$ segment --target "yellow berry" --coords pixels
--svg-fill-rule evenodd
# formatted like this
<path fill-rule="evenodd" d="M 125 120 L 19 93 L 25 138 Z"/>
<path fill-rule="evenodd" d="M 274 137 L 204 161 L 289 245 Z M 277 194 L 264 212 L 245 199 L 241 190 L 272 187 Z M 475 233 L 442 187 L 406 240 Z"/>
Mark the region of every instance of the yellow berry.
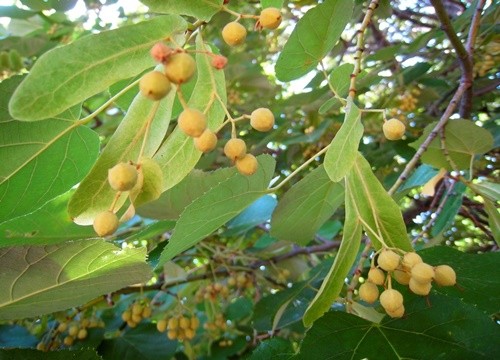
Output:
<path fill-rule="evenodd" d="M 145 306 L 143 310 L 142 311 L 141 316 L 144 318 L 149 318 L 151 316 L 152 312 L 152 310 L 150 306 Z"/>
<path fill-rule="evenodd" d="M 125 310 L 122 314 L 121 316 L 122 320 L 126 322 L 130 320 L 132 316 L 132 314 L 130 310 Z"/>
<path fill-rule="evenodd" d="M 67 324 L 66 322 L 62 322 L 58 325 L 57 330 L 57 331 L 61 333 L 67 330 Z"/>
<path fill-rule="evenodd" d="M 402 264 L 406 269 L 410 269 L 415 265 L 424 261 L 422 259 L 417 253 L 413 252 L 407 252 L 403 257 Z"/>
<path fill-rule="evenodd" d="M 119 223 L 118 217 L 113 212 L 109 211 L 105 211 L 98 214 L 94 220 L 93 227 L 97 235 L 102 237 L 107 236 L 113 234 L 117 230 Z"/>
<path fill-rule="evenodd" d="M 267 132 L 273 128 L 275 122 L 273 113 L 269 109 L 265 108 L 258 108 L 251 113 L 250 120 L 250 124 L 255 130 L 263 132 Z"/>
<path fill-rule="evenodd" d="M 83 328 L 82 329 L 81 328 L 77 334 L 77 338 L 81 340 L 86 338 L 88 334 L 87 329 Z"/>
<path fill-rule="evenodd" d="M 179 116 L 178 121 L 178 125 L 183 132 L 187 135 L 191 137 L 198 137 L 202 135 L 206 128 L 207 124 L 205 115 L 197 109 L 192 109 L 188 108 L 183 111 Z"/>
<path fill-rule="evenodd" d="M 157 330 L 162 333 L 166 331 L 168 323 L 169 322 L 165 319 L 162 319 L 157 322 Z"/>
<path fill-rule="evenodd" d="M 70 327 L 68 331 L 69 336 L 76 337 L 79 331 L 79 327 L 77 325 L 74 325 L 70 326 Z"/>
<path fill-rule="evenodd" d="M 46 345 L 44 342 L 39 342 L 36 347 L 37 350 L 41 351 L 45 351 L 47 350 Z"/>
<path fill-rule="evenodd" d="M 364 282 L 359 288 L 359 295 L 361 299 L 362 300 L 368 303 L 373 303 L 378 299 L 379 295 L 379 291 L 376 285 L 370 282 Z"/>
<path fill-rule="evenodd" d="M 177 337 L 177 330 L 168 330 L 167 335 L 167 337 L 171 340 L 175 340 Z"/>
<path fill-rule="evenodd" d="M 170 330 L 174 330 L 178 328 L 179 323 L 179 319 L 175 317 L 173 317 L 168 320 L 168 329 Z"/>
<path fill-rule="evenodd" d="M 400 256 L 391 250 L 385 249 L 383 249 L 379 255 L 377 261 L 378 264 L 383 270 L 388 271 L 392 271 L 396 269 L 399 265 L 400 261 Z"/>
<path fill-rule="evenodd" d="M 71 336 L 66 336 L 63 341 L 64 345 L 68 346 L 72 346 L 74 342 L 74 338 Z"/>
<path fill-rule="evenodd" d="M 421 283 L 415 280 L 414 278 L 410 278 L 409 283 L 409 287 L 412 292 L 418 295 L 424 296 L 429 294 L 432 286 L 431 282 Z"/>
<path fill-rule="evenodd" d="M 392 275 L 395 280 L 400 284 L 404 285 L 408 285 L 411 277 L 411 275 L 405 271 L 396 269 L 396 270 L 393 271 Z"/>
<path fill-rule="evenodd" d="M 139 83 L 139 86 L 141 94 L 146 97 L 153 100 L 159 100 L 166 96 L 170 90 L 171 87 L 169 79 L 162 73 L 158 71 L 153 71 L 143 75 Z"/>
<path fill-rule="evenodd" d="M 235 161 L 236 159 L 244 157 L 246 153 L 246 146 L 245 142 L 241 139 L 236 138 L 232 138 L 225 144 L 224 149 L 224 153 L 230 160 Z"/>
<path fill-rule="evenodd" d="M 194 317 L 191 317 L 190 322 L 190 328 L 194 330 L 196 330 L 199 326 L 199 320 L 196 316 L 192 316 Z"/>
<path fill-rule="evenodd" d="M 166 64 L 165 69 L 165 74 L 171 82 L 177 84 L 181 84 L 187 82 L 193 75 L 196 69 L 196 63 L 193 57 L 186 53 L 179 53 L 169 57 Z"/>
<path fill-rule="evenodd" d="M 231 22 L 224 26 L 222 32 L 222 36 L 224 40 L 228 45 L 233 46 L 241 44 L 245 41 L 247 32 L 244 26 L 237 22 Z"/>
<path fill-rule="evenodd" d="M 137 182 L 138 177 L 138 173 L 136 167 L 128 163 L 121 162 L 117 164 L 113 167 L 108 170 L 108 181 L 112 189 L 118 191 L 129 191 L 134 187 Z"/>
<path fill-rule="evenodd" d="M 383 132 L 385 136 L 388 140 L 397 140 L 401 139 L 405 132 L 405 125 L 399 120 L 395 118 L 393 118 L 383 123 Z"/>
<path fill-rule="evenodd" d="M 142 320 L 142 316 L 139 314 L 132 314 L 131 320 L 135 323 L 139 324 Z"/>
<path fill-rule="evenodd" d="M 266 29 L 275 29 L 281 24 L 282 18 L 280 10 L 276 8 L 267 8 L 262 10 L 259 17 L 259 22 L 262 27 Z"/>
<path fill-rule="evenodd" d="M 134 320 L 129 320 L 128 322 L 127 320 L 127 324 L 130 328 L 134 328 L 138 326 L 136 325 L 139 324 L 133 321 Z"/>
<path fill-rule="evenodd" d="M 368 273 L 368 280 L 372 283 L 376 285 L 383 285 L 385 281 L 385 275 L 383 271 L 377 268 L 371 268 Z"/>
<path fill-rule="evenodd" d="M 400 318 L 404 315 L 404 311 L 405 311 L 404 305 L 400 305 L 402 306 L 393 311 L 390 311 L 386 310 L 386 312 L 390 317 L 395 318 Z"/>
<path fill-rule="evenodd" d="M 426 263 L 419 263 L 415 265 L 414 265 L 411 270 L 411 277 L 416 281 L 424 284 L 432 281 L 432 279 L 434 276 L 434 271 L 433 267 Z"/>
<path fill-rule="evenodd" d="M 217 138 L 216 134 L 209 129 L 208 128 L 198 137 L 194 138 L 194 144 L 196 148 L 204 153 L 206 153 L 212 151 L 216 146 L 217 142 Z"/>
<path fill-rule="evenodd" d="M 393 312 L 399 308 L 403 305 L 403 297 L 400 292 L 394 289 L 388 289 L 384 291 L 383 291 L 380 296 L 380 302 L 383 307 L 387 311 Z"/>
<path fill-rule="evenodd" d="M 190 340 L 194 338 L 195 336 L 195 331 L 193 329 L 189 328 L 184 330 L 185 338 L 188 340 Z"/>
<path fill-rule="evenodd" d="M 247 154 L 242 158 L 240 158 L 236 159 L 236 167 L 239 172 L 243 175 L 249 176 L 253 174 L 257 171 L 258 166 L 258 162 L 255 156 L 251 154 Z"/>
<path fill-rule="evenodd" d="M 132 307 L 132 314 L 135 315 L 140 315 L 142 313 L 143 307 L 142 305 L 138 303 L 134 303 Z"/>
<path fill-rule="evenodd" d="M 454 270 L 450 266 L 446 265 L 440 265 L 434 268 L 434 272 L 435 274 L 434 279 L 438 285 L 445 286 L 452 286 L 456 284 L 456 274 Z"/>
<path fill-rule="evenodd" d="M 186 329 L 190 328 L 190 319 L 185 317 L 181 317 L 179 320 L 179 327 L 182 329 Z"/>

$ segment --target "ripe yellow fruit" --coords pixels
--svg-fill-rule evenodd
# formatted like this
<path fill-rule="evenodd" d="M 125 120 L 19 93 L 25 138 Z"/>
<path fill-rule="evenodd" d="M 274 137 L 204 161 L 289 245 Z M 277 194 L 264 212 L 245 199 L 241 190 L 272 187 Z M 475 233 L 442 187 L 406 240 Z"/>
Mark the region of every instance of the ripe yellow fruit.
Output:
<path fill-rule="evenodd" d="M 432 281 L 432 279 L 435 275 L 433 267 L 426 263 L 419 263 L 415 265 L 414 265 L 411 270 L 411 277 L 416 281 L 424 284 Z"/>
<path fill-rule="evenodd" d="M 424 296 L 429 294 L 432 286 L 431 282 L 421 283 L 415 280 L 414 278 L 410 278 L 409 285 L 410 290 L 414 293 L 418 295 Z"/>
<path fill-rule="evenodd" d="M 194 144 L 196 148 L 204 153 L 210 152 L 211 151 L 216 147 L 217 143 L 217 138 L 216 134 L 209 129 L 208 128 L 198 137 L 194 138 Z"/>
<path fill-rule="evenodd" d="M 269 109 L 265 108 L 258 108 L 251 113 L 250 119 L 250 123 L 253 128 L 258 131 L 266 132 L 272 129 L 274 125 L 275 121 L 273 113 Z"/>
<path fill-rule="evenodd" d="M 179 320 L 179 328 L 184 329 L 189 329 L 190 327 L 190 319 L 185 317 L 181 317 Z"/>
<path fill-rule="evenodd" d="M 178 125 L 183 132 L 187 135 L 191 137 L 200 137 L 207 127 L 206 117 L 203 113 L 196 109 L 192 109 L 188 108 L 183 111 L 179 116 L 178 121 Z"/>
<path fill-rule="evenodd" d="M 166 319 L 162 319 L 157 322 L 157 330 L 162 333 L 166 331 L 168 322 L 167 321 Z"/>
<path fill-rule="evenodd" d="M 80 329 L 77 335 L 77 338 L 81 340 L 86 338 L 88 334 L 87 330 L 85 328 L 81 328 L 83 329 Z"/>
<path fill-rule="evenodd" d="M 385 249 L 383 249 L 379 255 L 377 261 L 378 264 L 383 270 L 388 271 L 392 271 L 396 269 L 399 265 L 400 261 L 400 256 L 391 250 Z"/>
<path fill-rule="evenodd" d="M 104 211 L 97 215 L 93 223 L 93 227 L 97 235 L 101 237 L 107 236 L 113 234 L 117 230 L 119 223 L 118 217 L 113 212 L 109 211 Z"/>
<path fill-rule="evenodd" d="M 379 295 L 379 291 L 376 285 L 371 282 L 364 282 L 359 288 L 359 295 L 361 299 L 362 300 L 368 303 L 373 303 L 378 299 Z"/>
<path fill-rule="evenodd" d="M 138 175 L 137 170 L 135 166 L 128 163 L 122 162 L 117 164 L 113 167 L 108 170 L 108 181 L 112 189 L 116 191 L 128 191 L 132 189 L 137 182 Z"/>
<path fill-rule="evenodd" d="M 400 318 L 404 315 L 404 311 L 405 311 L 404 305 L 401 306 L 401 307 L 393 311 L 390 311 L 386 310 L 386 312 L 390 317 L 395 318 Z"/>
<path fill-rule="evenodd" d="M 132 314 L 130 310 L 125 310 L 122 314 L 121 316 L 122 320 L 126 322 L 131 320 L 132 316 Z"/>
<path fill-rule="evenodd" d="M 424 261 L 422 259 L 417 253 L 413 252 L 407 252 L 403 257 L 402 264 L 405 268 L 409 270 L 415 265 Z"/>
<path fill-rule="evenodd" d="M 235 46 L 243 43 L 246 38 L 247 32 L 244 26 L 237 22 L 230 22 L 224 26 L 222 32 L 222 36 L 224 40 L 227 44 L 231 46 Z"/>
<path fill-rule="evenodd" d="M 73 345 L 74 341 L 74 338 L 71 336 L 66 336 L 63 341 L 64 345 L 68 346 L 68 347 Z"/>
<path fill-rule="evenodd" d="M 386 311 L 394 312 L 395 311 L 403 305 L 403 298 L 402 294 L 398 291 L 394 289 L 388 289 L 384 291 L 383 291 L 380 296 L 380 302 L 383 307 Z"/>
<path fill-rule="evenodd" d="M 224 153 L 230 160 L 234 161 L 239 158 L 243 158 L 245 156 L 246 152 L 246 146 L 245 142 L 241 139 L 236 138 L 232 138 L 225 144 L 224 149 Z"/>
<path fill-rule="evenodd" d="M 393 277 L 399 284 L 404 285 L 408 285 L 411 278 L 411 275 L 408 273 L 402 270 L 397 269 L 393 271 L 392 275 Z"/>
<path fill-rule="evenodd" d="M 193 329 L 189 328 L 184 330 L 185 338 L 188 340 L 190 340 L 194 338 L 195 336 L 195 331 Z"/>
<path fill-rule="evenodd" d="M 158 71 L 153 71 L 143 75 L 139 83 L 139 86 L 141 94 L 150 99 L 155 100 L 159 100 L 166 96 L 170 90 L 171 87 L 169 79 L 162 73 Z"/>
<path fill-rule="evenodd" d="M 132 314 L 131 321 L 138 324 L 139 323 L 142 321 L 142 316 L 139 314 Z"/>
<path fill-rule="evenodd" d="M 282 18 L 280 10 L 276 8 L 267 8 L 262 10 L 259 17 L 259 22 L 262 27 L 266 29 L 275 29 L 281 24 Z"/>
<path fill-rule="evenodd" d="M 142 305 L 138 303 L 134 303 L 132 307 L 132 315 L 139 315 L 141 314 L 143 309 Z"/>
<path fill-rule="evenodd" d="M 378 285 L 383 285 L 385 281 L 385 275 L 383 271 L 377 268 L 371 268 L 368 273 L 368 280 L 372 283 Z"/>
<path fill-rule="evenodd" d="M 434 268 L 435 276 L 434 274 L 434 279 L 438 285 L 445 286 L 452 286 L 456 284 L 456 274 L 454 270 L 450 266 L 446 265 L 440 265 Z"/>
<path fill-rule="evenodd" d="M 243 175 L 249 176 L 254 174 L 257 170 L 258 166 L 258 162 L 255 156 L 251 154 L 247 154 L 242 158 L 240 158 L 236 159 L 236 167 L 239 172 Z"/>
<path fill-rule="evenodd" d="M 154 159 L 143 157 L 140 161 L 139 179 L 138 180 L 137 185 L 131 192 L 131 197 L 135 206 L 141 205 L 145 203 L 153 201 L 159 198 L 163 190 L 163 173 L 159 164 Z"/>
<path fill-rule="evenodd" d="M 142 311 L 141 316 L 144 318 L 149 318 L 152 314 L 152 310 L 150 306 L 145 306 L 143 310 Z"/>
<path fill-rule="evenodd" d="M 174 330 L 178 328 L 179 324 L 179 319 L 175 317 L 173 317 L 168 320 L 168 329 L 170 330 Z"/>
<path fill-rule="evenodd" d="M 57 330 L 57 331 L 61 333 L 67 330 L 67 323 L 63 322 L 62 322 L 58 325 Z"/>
<path fill-rule="evenodd" d="M 192 316 L 194 317 L 191 317 L 190 321 L 190 325 L 191 329 L 195 330 L 196 329 L 198 328 L 200 323 L 199 324 L 199 320 L 196 316 Z"/>
<path fill-rule="evenodd" d="M 166 64 L 165 69 L 165 74 L 170 81 L 176 84 L 181 84 L 186 82 L 191 79 L 196 70 L 196 63 L 193 57 L 186 53 L 179 53 L 169 57 Z"/>
<path fill-rule="evenodd" d="M 171 340 L 175 340 L 177 337 L 177 331 L 175 330 L 168 330 L 167 335 L 167 337 Z"/>
<path fill-rule="evenodd" d="M 405 132 L 405 125 L 399 120 L 395 118 L 393 118 L 383 123 L 383 132 L 385 136 L 388 140 L 398 140 L 402 138 Z"/>

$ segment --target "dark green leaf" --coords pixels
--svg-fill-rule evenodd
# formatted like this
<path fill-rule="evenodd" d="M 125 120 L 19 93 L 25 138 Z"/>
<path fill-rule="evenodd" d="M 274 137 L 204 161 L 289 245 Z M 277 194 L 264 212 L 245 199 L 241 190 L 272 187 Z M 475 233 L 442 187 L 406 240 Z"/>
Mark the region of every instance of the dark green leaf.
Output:
<path fill-rule="evenodd" d="M 286 360 L 290 358 L 294 353 L 293 347 L 291 342 L 282 338 L 277 337 L 261 342 L 258 346 L 246 360 L 258 360 L 267 359 Z"/>
<path fill-rule="evenodd" d="M 8 103 L 12 94 L 14 91 L 24 78 L 24 76 L 13 76 L 0 82 L 0 123 L 9 121 L 13 120 L 8 110 Z"/>
<path fill-rule="evenodd" d="M 459 182 L 454 185 L 453 190 L 451 190 L 441 211 L 437 217 L 432 227 L 431 234 L 434 237 L 438 236 L 441 232 L 445 230 L 454 223 L 455 217 L 459 210 L 461 206 L 464 193 L 467 188 L 465 184 Z"/>
<path fill-rule="evenodd" d="M 500 243 L 500 214 L 498 209 L 493 202 L 487 199 L 484 199 L 484 203 L 485 209 L 488 215 L 488 222 L 493 236 L 498 246 Z"/>
<path fill-rule="evenodd" d="M 6 324 L 4 325 L 0 325 L 0 347 L 15 348 L 35 347 L 38 341 L 39 340 L 24 327 L 19 325 L 14 325 Z"/>
<path fill-rule="evenodd" d="M 398 192 L 403 192 L 410 189 L 424 185 L 440 171 L 426 164 L 421 164 L 413 173 L 403 184 L 398 190 Z"/>
<path fill-rule="evenodd" d="M 229 222 L 227 224 L 227 229 L 224 233 L 225 236 L 234 236 L 245 232 L 260 224 L 264 223 L 270 219 L 277 204 L 277 200 L 272 195 L 264 195 L 251 204 L 237 216 Z"/>
<path fill-rule="evenodd" d="M 0 360 L 17 360 L 21 359 L 26 360 L 65 360 L 101 360 L 102 358 L 93 349 L 71 350 L 63 350 L 43 352 L 32 349 L 0 349 Z"/>
<path fill-rule="evenodd" d="M 401 73 L 403 77 L 403 81 L 405 85 L 406 85 L 417 79 L 423 75 L 427 73 L 427 72 L 431 67 L 430 63 L 425 62 L 421 62 L 414 65 L 410 67 L 404 69 Z"/>

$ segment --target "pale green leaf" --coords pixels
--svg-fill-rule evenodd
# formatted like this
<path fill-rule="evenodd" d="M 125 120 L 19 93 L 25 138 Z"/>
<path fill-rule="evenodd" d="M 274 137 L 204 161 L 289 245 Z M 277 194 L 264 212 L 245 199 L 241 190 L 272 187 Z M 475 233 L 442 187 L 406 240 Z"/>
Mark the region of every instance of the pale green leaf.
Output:
<path fill-rule="evenodd" d="M 259 164 L 257 173 L 247 177 L 239 174 L 234 175 L 225 181 L 212 188 L 203 195 L 199 197 L 185 209 L 177 223 L 174 232 L 160 258 L 159 266 L 170 260 L 175 256 L 191 247 L 233 218 L 254 201 L 264 194 L 273 175 L 275 163 L 271 156 L 264 155 L 257 157 Z"/>
<path fill-rule="evenodd" d="M 216 70 L 211 66 L 210 57 L 200 52 L 205 52 L 210 50 L 207 44 L 203 43 L 202 37 L 198 35 L 196 43 L 198 53 L 196 57 L 198 75 L 196 84 L 188 103 L 191 108 L 195 108 L 205 113 L 207 118 L 209 128 L 215 130 L 222 123 L 225 114 L 222 105 L 216 100 L 210 101 L 215 91 L 225 104 L 226 100 L 225 78 L 223 71 Z M 169 189 L 178 183 L 191 172 L 201 156 L 201 152 L 194 147 L 193 139 L 184 134 L 177 126 L 155 155 L 154 159 L 158 161 L 162 167 L 164 178 L 164 191 Z"/>
<path fill-rule="evenodd" d="M 339 66 L 334 68 L 331 72 L 329 76 L 329 81 L 331 85 L 335 90 L 339 96 L 345 98 L 348 94 L 350 83 L 351 75 L 354 71 L 354 65 L 349 63 L 344 63 Z"/>
<path fill-rule="evenodd" d="M 97 214 L 109 208 L 116 193 L 108 184 L 108 169 L 120 162 L 132 161 L 136 162 L 143 142 L 146 120 L 156 105 L 150 99 L 138 94 L 128 110 L 126 115 L 100 155 L 98 160 L 88 175 L 81 183 L 70 201 L 68 210 L 75 222 L 81 225 L 90 225 Z M 175 92 L 171 91 L 160 103 L 152 122 L 143 155 L 151 158 L 160 145 L 167 131 L 171 114 L 172 104 L 175 98 Z M 117 205 L 121 205 L 126 200 L 124 195 Z"/>
<path fill-rule="evenodd" d="M 318 64 L 330 51 L 339 39 L 345 27 L 351 19 L 354 5 L 354 0 L 327 0 L 311 9 L 300 19 L 290 36 L 278 58 L 275 69 L 277 78 L 282 81 L 290 81 L 299 78 L 315 68 Z"/>
<path fill-rule="evenodd" d="M 65 112 L 64 117 L 32 123 L 21 122 L 13 120 L 0 123 L 0 158 L 9 160 L 3 162 L 0 171 L 0 223 L 8 220 L 34 211 L 55 197 L 67 191 L 85 176 L 97 157 L 99 149 L 99 140 L 97 134 L 88 128 L 80 125 L 73 120 L 79 116 L 75 109 Z"/>
<path fill-rule="evenodd" d="M 151 275 L 150 267 L 145 263 L 146 248 L 134 249 L 120 249 L 113 245 L 102 240 L 86 240 L 66 244 L 43 246 L 20 246 L 0 249 L 0 320 L 16 319 L 41 315 L 81 305 L 90 300 L 100 295 L 115 291 L 125 286 L 147 281 Z"/>
<path fill-rule="evenodd" d="M 148 6 L 150 11 L 154 12 L 172 14 L 186 15 L 195 17 L 205 21 L 209 21 L 213 15 L 220 11 L 224 0 L 191 0 L 187 1 L 171 0 L 139 0 L 144 4 Z"/>
<path fill-rule="evenodd" d="M 44 119 L 58 114 L 70 107 L 104 90 L 117 81 L 135 76 L 147 68 L 153 66 L 154 62 L 149 53 L 150 48 L 157 42 L 174 34 L 184 32 L 187 23 L 180 17 L 173 15 L 156 17 L 138 24 L 83 37 L 70 44 L 50 50 L 38 59 L 28 76 L 15 91 L 9 105 L 10 112 L 14 118 L 27 121 Z"/>
<path fill-rule="evenodd" d="M 284 6 L 283 5 L 284 0 L 260 0 L 261 5 L 262 9 L 273 7 L 279 9 L 280 9 Z"/>
<path fill-rule="evenodd" d="M 482 196 L 482 197 L 487 198 L 491 201 L 496 202 L 496 201 L 500 201 L 500 184 L 486 181 L 482 181 L 481 183 L 477 183 L 469 184 L 470 188 L 475 192 Z"/>
<path fill-rule="evenodd" d="M 489 199 L 484 199 L 484 208 L 488 215 L 488 222 L 493 236 L 498 246 L 500 243 L 500 215 L 499 210 L 492 201 L 488 200 Z"/>
<path fill-rule="evenodd" d="M 176 185 L 162 194 L 158 200 L 149 203 L 142 206 L 137 209 L 138 214 L 145 217 L 156 219 L 177 219 L 187 206 L 204 193 L 221 182 L 236 174 L 237 170 L 234 167 L 230 168 L 222 168 L 212 172 L 205 172 L 195 169 Z"/>
<path fill-rule="evenodd" d="M 324 167 L 320 166 L 307 175 L 292 187 L 279 202 L 277 207 L 273 214 L 271 222 L 271 235 L 279 239 L 295 242 L 301 245 L 306 245 L 314 236 L 324 222 L 331 216 L 338 206 L 340 206 L 344 199 L 344 189 L 341 183 L 332 182 L 326 173 Z"/>
<path fill-rule="evenodd" d="M 372 171 L 370 165 L 362 155 L 358 153 L 352 169 L 346 177 L 346 188 L 352 198 L 356 215 L 352 215 L 359 218 L 363 225 L 363 227 L 376 249 L 382 248 L 381 240 L 389 247 L 395 247 L 407 251 L 412 251 L 412 247 L 407 234 L 405 225 L 401 211 L 398 205 L 387 192 Z"/>
<path fill-rule="evenodd" d="M 488 152 L 493 146 L 493 137 L 489 131 L 478 126 L 469 120 L 457 119 L 448 122 L 445 129 L 445 143 L 450 157 L 458 168 L 464 170 L 469 168 L 474 155 Z M 422 161 L 437 168 L 445 168 L 449 170 L 453 170 L 451 166 L 446 159 L 441 146 L 441 140 L 439 135 L 432 141 L 422 157 Z M 410 145 L 417 150 L 428 136 L 434 127 L 436 123 L 431 123 L 426 127 L 422 136 Z"/>
<path fill-rule="evenodd" d="M 30 214 L 10 220 L 0 225 L 0 247 L 26 245 L 40 245 L 55 244 L 73 240 L 95 237 L 95 233 L 92 227 L 84 227 L 74 224 L 70 218 L 67 211 L 67 207 L 69 199 L 73 192 L 68 192 L 48 202 L 39 209 Z"/>
<path fill-rule="evenodd" d="M 337 182 L 344 178 L 351 168 L 356 159 L 359 143 L 363 134 L 363 126 L 360 121 L 361 115 L 357 106 L 349 99 L 348 101 L 344 123 L 332 141 L 329 148 L 326 153 L 324 161 L 325 170 L 332 181 Z"/>
<path fill-rule="evenodd" d="M 350 189 L 350 184 L 346 183 L 345 204 L 345 221 L 342 241 L 334 262 L 328 274 L 325 278 L 317 294 L 308 307 L 303 318 L 304 325 L 307 327 L 311 326 L 314 321 L 319 318 L 330 309 L 331 305 L 335 302 L 341 291 L 344 284 L 344 281 L 355 261 L 359 250 L 362 233 L 362 227 L 357 216 L 354 203 L 354 199 L 351 194 L 356 189 Z"/>

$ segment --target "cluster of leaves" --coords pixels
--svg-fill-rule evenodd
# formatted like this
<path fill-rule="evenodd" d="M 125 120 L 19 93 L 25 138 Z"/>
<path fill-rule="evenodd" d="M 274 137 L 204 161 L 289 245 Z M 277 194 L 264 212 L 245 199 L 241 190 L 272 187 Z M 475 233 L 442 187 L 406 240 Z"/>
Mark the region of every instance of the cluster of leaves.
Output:
<path fill-rule="evenodd" d="M 1 67 L 0 95 L 0 212 L 0 358 L 31 358 L 56 356 L 99 359 L 207 358 L 293 359 L 306 358 L 438 358 L 488 359 L 498 357 L 496 317 L 500 290 L 496 267 L 500 222 L 497 206 L 500 190 L 495 183 L 498 137 L 495 89 L 498 85 L 498 70 L 491 61 L 474 72 L 453 54 L 461 52 L 452 34 L 462 43 L 476 41 L 469 54 L 479 63 L 484 55 L 499 58 L 494 6 L 484 8 L 481 0 L 466 5 L 437 0 L 407 8 L 397 1 L 326 0 L 322 2 L 263 0 L 258 4 L 218 0 L 174 1 L 142 0 L 145 11 L 122 16 L 119 27 L 97 20 L 89 30 L 89 21 L 117 1 L 85 1 L 88 15 L 72 21 L 67 13 L 77 1 L 21 1 L 22 6 L 0 6 L 0 15 L 11 19 L 0 42 L 0 51 L 21 57 L 21 65 Z M 98 239 L 90 226 L 95 216 L 108 207 L 115 194 L 107 185 L 107 170 L 115 164 L 136 157 L 142 145 L 145 120 L 155 104 L 138 94 L 136 80 L 155 65 L 148 52 L 156 42 L 167 39 L 196 53 L 197 77 L 182 87 L 182 96 L 191 107 L 206 111 L 210 129 L 219 128 L 229 112 L 237 118 L 259 107 L 269 107 L 277 117 L 274 131 L 259 134 L 242 122 L 238 134 L 258 155 L 258 171 L 249 178 L 239 174 L 222 154 L 222 147 L 203 157 L 175 124 L 183 105 L 174 91 L 159 103 L 143 152 L 161 165 L 164 179 L 161 198 L 137 208 L 137 215 L 121 225 L 114 237 Z M 412 251 L 416 248 L 427 263 L 452 265 L 457 274 L 457 288 L 434 288 L 428 298 L 418 297 L 402 287 L 406 311 L 402 319 L 385 318 L 379 304 L 368 305 L 357 298 L 356 284 L 369 271 L 371 250 L 384 247 Z M 220 31 L 237 13 L 254 15 L 267 6 L 282 9 L 284 21 L 277 31 L 249 31 L 245 44 L 230 48 L 222 42 Z M 198 319 L 191 340 L 168 337 L 157 329 L 158 322 L 173 318 Z M 387 142 L 381 129 L 385 117 L 379 109 L 407 124 L 404 140 Z M 80 324 L 99 318 L 85 336 L 65 346 L 61 324 Z M 459 81 L 473 76 L 473 87 L 465 90 L 460 108 L 448 114 Z M 148 304 L 148 315 L 127 323 L 121 315 L 136 304 Z M 206 52 L 222 53 L 230 60 L 223 72 L 213 69 Z M 292 91 L 288 82 L 308 77 L 303 89 Z M 231 130 L 219 132 L 219 143 L 231 138 Z M 239 20 L 248 29 L 254 26 L 250 15 Z M 439 16 L 444 2 L 451 26 Z M 415 159 L 409 178 L 400 174 Z"/>

